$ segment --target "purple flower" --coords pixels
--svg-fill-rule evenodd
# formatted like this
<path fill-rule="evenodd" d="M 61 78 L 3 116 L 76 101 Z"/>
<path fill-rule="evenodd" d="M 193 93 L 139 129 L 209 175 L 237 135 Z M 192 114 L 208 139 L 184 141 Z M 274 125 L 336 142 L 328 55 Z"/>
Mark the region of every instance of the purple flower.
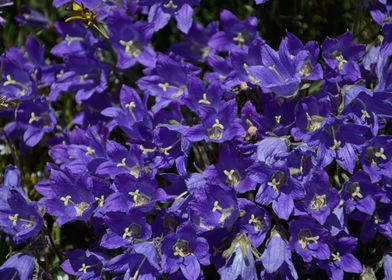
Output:
<path fill-rule="evenodd" d="M 326 63 L 333 73 L 329 73 L 326 79 L 330 79 L 332 82 L 335 78 L 338 81 L 342 79 L 350 81 L 355 81 L 361 77 L 360 69 L 356 61 L 360 59 L 364 55 L 365 51 L 365 45 L 353 43 L 352 33 L 347 32 L 337 38 L 326 38 L 323 43 L 322 48 L 322 56 Z"/>
<path fill-rule="evenodd" d="M 99 175 L 109 176 L 112 178 L 119 174 L 130 174 L 136 178 L 138 178 L 144 174 L 144 162 L 142 159 L 142 152 L 139 147 L 134 146 L 129 150 L 120 144 L 114 141 L 108 140 L 106 143 L 106 153 L 105 158 L 95 158 L 93 163 L 91 163 L 95 168 L 94 172 Z"/>
<path fill-rule="evenodd" d="M 363 169 L 371 178 L 372 182 L 376 182 L 380 180 L 384 176 L 391 178 L 392 176 L 391 170 L 392 166 L 392 141 L 390 137 L 386 136 L 377 136 L 368 142 L 366 146 L 363 150 L 360 158 L 362 165 Z"/>
<path fill-rule="evenodd" d="M 77 220 L 83 221 L 87 221 L 92 213 L 93 212 L 96 200 L 92 193 L 92 178 L 86 174 L 73 174 L 67 169 L 63 170 L 53 167 L 52 166 L 49 179 L 42 181 L 35 186 L 35 188 L 40 194 L 44 196 L 38 203 L 51 215 L 57 217 L 57 224 L 61 226 L 66 223 Z"/>
<path fill-rule="evenodd" d="M 41 230 L 43 226 L 43 218 L 38 210 L 38 206 L 36 202 L 28 202 L 25 195 L 16 190 L 8 190 L 3 186 L 0 190 L 1 199 L 0 202 L 0 226 L 1 230 L 11 235 L 16 243 L 22 243 L 36 236 Z"/>
<path fill-rule="evenodd" d="M 245 199 L 240 199 L 239 201 L 240 211 L 244 211 L 244 214 L 239 221 L 239 226 L 242 230 L 246 232 L 249 239 L 252 243 L 255 248 L 259 247 L 264 241 L 266 236 L 269 231 L 271 226 L 271 222 L 268 213 L 264 208 L 260 207 L 253 203 Z"/>
<path fill-rule="evenodd" d="M 221 184 L 232 186 L 237 192 L 242 193 L 255 189 L 256 183 L 251 180 L 247 175 L 246 170 L 253 162 L 248 158 L 246 158 L 237 151 L 234 146 L 230 145 L 224 145 L 221 150 L 218 163 L 214 165 L 209 166 L 202 174 L 207 178 L 216 178 L 214 181 Z"/>
<path fill-rule="evenodd" d="M 122 247 L 128 247 L 132 245 L 136 240 L 147 240 L 152 236 L 151 227 L 146 221 L 146 219 L 142 213 L 136 210 L 132 210 L 127 213 L 113 212 L 107 213 L 104 218 L 106 226 L 108 227 L 108 232 L 102 237 L 101 242 L 101 246 L 110 249 L 114 249 Z"/>
<path fill-rule="evenodd" d="M 49 24 L 48 20 L 44 15 L 37 11 L 31 9 L 27 6 L 23 5 L 21 7 L 21 14 L 16 16 L 15 19 L 20 25 L 25 26 L 25 25 L 35 27 L 43 28 L 47 28 Z"/>
<path fill-rule="evenodd" d="M 353 175 L 349 180 L 344 183 L 342 191 L 342 197 L 345 201 L 345 208 L 348 213 L 352 213 L 356 209 L 365 214 L 372 215 L 376 208 L 376 203 L 377 197 L 381 194 L 381 190 L 376 184 L 372 184 L 369 178 L 370 177 L 361 170 Z"/>
<path fill-rule="evenodd" d="M 114 183 L 115 192 L 105 199 L 105 203 L 103 206 L 104 211 L 113 212 L 119 211 L 126 212 L 133 208 L 143 212 L 148 212 L 153 210 L 154 205 L 162 192 L 163 195 L 163 190 L 158 189 L 156 183 L 147 176 L 142 177 L 137 179 L 131 175 L 127 174 L 120 174 L 116 176 Z"/>
<path fill-rule="evenodd" d="M 3 279 L 12 279 L 27 280 L 31 279 L 34 270 L 35 264 L 35 259 L 31 255 L 24 253 L 17 253 L 8 258 L 6 262 L 0 266 L 0 274 Z"/>
<path fill-rule="evenodd" d="M 331 163 L 334 158 L 340 166 L 348 172 L 353 173 L 356 162 L 356 150 L 359 150 L 359 146 L 365 142 L 364 134 L 368 131 L 367 127 L 349 123 L 346 123 L 342 120 L 330 117 L 324 120 L 317 130 L 313 132 L 310 138 L 309 145 L 318 147 L 317 152 L 317 157 L 320 162 L 321 167 L 324 167 Z"/>
<path fill-rule="evenodd" d="M 216 227 L 227 227 L 233 225 L 239 215 L 239 211 L 234 189 L 233 188 L 225 189 L 219 186 L 207 184 L 204 188 L 201 188 L 194 193 L 195 199 L 190 204 L 190 209 L 193 222 L 201 228 L 199 229 L 210 230 Z"/>
<path fill-rule="evenodd" d="M 209 47 L 216 50 L 221 51 L 230 51 L 237 48 L 242 48 L 247 46 L 253 39 L 257 37 L 257 30 L 258 22 L 256 17 L 251 17 L 241 21 L 234 14 L 227 10 L 223 10 L 220 15 L 221 25 L 223 30 L 217 33 L 212 36 L 209 42 Z"/>
<path fill-rule="evenodd" d="M 213 22 L 209 23 L 205 29 L 200 23 L 194 23 L 185 37 L 185 42 L 180 43 L 176 43 L 171 46 L 170 50 L 179 55 L 194 62 L 199 61 L 204 61 L 211 55 L 212 55 L 216 52 L 207 45 L 212 35 L 218 31 L 218 22 Z"/>
<path fill-rule="evenodd" d="M 153 34 L 153 29 L 152 25 L 141 21 L 133 23 L 131 18 L 127 16 L 123 10 L 115 9 L 109 16 L 107 20 L 108 26 L 111 31 L 110 36 L 110 40 L 117 54 L 117 67 L 121 69 L 125 69 L 133 66 L 137 62 L 149 67 L 155 66 L 155 52 L 149 45 L 149 43 Z"/>
<path fill-rule="evenodd" d="M 355 250 L 357 243 L 357 239 L 352 237 L 346 236 L 341 237 L 332 239 L 329 244 L 330 245 L 331 255 L 330 260 L 326 261 L 320 261 L 319 265 L 327 271 L 327 274 L 330 279 L 336 279 L 336 280 L 344 278 L 344 272 L 351 273 L 362 273 L 362 266 L 358 259 L 352 254 Z"/>
<path fill-rule="evenodd" d="M 121 278 L 119 277 L 114 279 L 134 279 L 138 278 L 145 279 L 154 279 L 159 276 L 161 271 L 160 262 L 160 257 L 158 251 L 154 242 L 142 242 L 136 244 L 130 249 L 108 261 L 105 266 L 105 270 L 111 273 L 125 275 Z"/>
<path fill-rule="evenodd" d="M 278 52 L 274 50 L 265 43 L 261 48 L 262 65 L 258 65 L 245 67 L 245 69 L 253 78 L 253 83 L 259 85 L 266 91 L 270 91 L 279 96 L 286 97 L 295 95 L 298 91 L 301 80 L 301 76 L 297 68 L 300 69 L 304 63 L 305 53 L 300 56 L 296 56 L 292 59 L 286 44 L 282 44 Z"/>
<path fill-rule="evenodd" d="M 182 99 L 187 96 L 189 92 L 187 87 L 188 83 L 188 79 L 190 76 L 189 65 L 178 61 L 168 56 L 158 55 L 156 66 L 151 74 L 140 79 L 139 79 L 137 83 L 140 89 L 157 98 L 156 111 L 158 111 L 163 107 L 168 105 L 168 101 L 177 102 L 182 102 Z"/>
<path fill-rule="evenodd" d="M 94 94 L 102 93 L 107 88 L 107 75 L 108 69 L 107 65 L 100 61 L 98 57 L 97 46 L 99 40 L 94 37 L 90 31 L 81 25 L 73 24 L 58 23 L 56 26 L 57 30 L 65 39 L 51 49 L 51 53 L 56 56 L 64 59 L 65 63 L 63 67 L 56 74 L 56 80 L 51 86 L 51 91 L 48 98 L 52 101 L 57 100 L 62 92 L 76 92 L 76 100 L 79 104 L 88 99 Z"/>
<path fill-rule="evenodd" d="M 45 102 L 45 100 L 41 99 L 34 102 L 29 101 L 25 101 L 20 104 L 16 112 L 16 121 L 22 130 L 24 130 L 23 139 L 27 146 L 33 147 L 39 143 L 44 135 L 45 134 L 51 132 L 54 128 L 57 122 L 54 110 Z"/>
<path fill-rule="evenodd" d="M 33 238 L 41 231 L 44 222 L 36 202 L 31 202 L 27 197 L 21 185 L 21 175 L 20 170 L 12 166 L 8 166 L 4 173 L 4 181 L 0 188 L 0 226 L 1 230 L 11 235 L 16 244 L 25 242 Z"/>
<path fill-rule="evenodd" d="M 390 2 L 386 0 L 378 0 L 376 1 L 372 1 L 369 6 L 370 15 L 371 15 L 374 21 L 380 25 L 382 25 L 386 22 L 388 21 L 389 16 L 392 9 L 392 6 Z"/>
<path fill-rule="evenodd" d="M 203 140 L 207 142 L 213 142 L 220 143 L 231 140 L 236 137 L 244 134 L 245 132 L 239 121 L 236 117 L 237 113 L 236 104 L 234 99 L 223 104 L 218 111 L 210 107 L 206 107 L 202 114 L 202 123 L 198 125 L 189 128 L 186 132 L 184 136 L 192 142 L 197 142 Z"/>
<path fill-rule="evenodd" d="M 297 60 L 297 72 L 299 73 L 303 80 L 309 80 L 307 81 L 315 80 L 319 80 L 323 78 L 323 71 L 320 64 L 318 63 L 319 51 L 320 53 L 319 45 L 314 41 L 308 41 L 305 45 L 293 34 L 288 32 L 286 37 L 282 41 L 280 48 L 287 49 L 292 59 Z"/>
<path fill-rule="evenodd" d="M 166 235 L 161 244 L 162 260 L 162 268 L 164 272 L 171 274 L 180 269 L 183 275 L 186 279 L 197 279 L 201 273 L 200 264 L 207 265 L 210 263 L 209 256 L 209 246 L 205 238 L 199 237 L 188 227 L 185 227 L 174 233 Z"/>
<path fill-rule="evenodd" d="M 330 250 L 328 246 L 328 232 L 325 228 L 318 224 L 312 218 L 306 217 L 300 217 L 300 218 L 290 221 L 290 233 L 289 248 L 298 253 L 302 257 L 305 262 L 311 262 L 313 258 L 321 260 L 326 260 L 330 258 L 331 254 Z"/>
<path fill-rule="evenodd" d="M 89 170 L 93 171 L 95 167 L 94 164 L 96 158 L 106 158 L 106 148 L 105 146 L 107 129 L 100 126 L 91 126 L 85 130 L 77 128 L 65 135 L 62 144 L 57 144 L 51 147 L 49 154 L 56 164 L 60 164 L 67 167 L 74 173 L 82 173 Z"/>
<path fill-rule="evenodd" d="M 105 257 L 101 253 L 92 252 L 88 250 L 84 251 L 84 250 L 78 249 L 71 251 L 66 254 L 67 258 L 61 265 L 61 268 L 67 273 L 71 275 L 78 276 L 78 279 L 83 280 L 96 280 L 101 279 L 101 274 L 103 266 L 106 261 Z"/>
<path fill-rule="evenodd" d="M 294 209 L 294 200 L 303 198 L 304 196 L 303 186 L 301 186 L 297 180 L 290 176 L 289 170 L 278 166 L 274 167 L 270 167 L 264 164 L 259 164 L 251 168 L 250 174 L 250 178 L 260 184 L 256 197 L 256 202 L 257 202 L 263 205 L 268 205 L 272 203 L 272 208 L 279 218 L 288 220 Z"/>
<path fill-rule="evenodd" d="M 283 279 L 297 279 L 298 277 L 294 266 L 291 259 L 291 252 L 288 247 L 287 241 L 283 238 L 279 231 L 274 228 L 271 232 L 271 236 L 267 243 L 266 247 L 261 257 L 261 261 L 265 269 L 262 271 L 261 276 L 264 279 L 274 279 L 275 275 L 279 275 Z"/>
<path fill-rule="evenodd" d="M 392 208 L 390 203 L 386 204 L 380 204 L 372 216 L 367 216 L 361 228 L 360 235 L 360 239 L 363 243 L 367 242 L 371 239 L 378 233 L 379 233 L 386 237 L 390 239 L 392 238 Z"/>
<path fill-rule="evenodd" d="M 145 104 L 138 94 L 133 88 L 123 85 L 120 94 L 120 98 L 121 108 L 115 107 L 109 107 L 101 111 L 101 114 L 108 117 L 114 118 L 114 124 L 119 126 L 129 137 L 136 138 L 143 138 L 144 135 L 142 134 L 143 130 L 148 128 L 152 128 L 152 121 Z"/>
<path fill-rule="evenodd" d="M 0 62 L 3 66 L 2 67 L 3 69 L 1 78 L 2 88 L 2 94 L 9 99 L 13 100 L 26 99 L 30 99 L 36 94 L 37 88 L 36 81 L 33 76 L 32 73 L 34 69 L 32 64 L 28 62 L 21 50 L 14 48 L 8 48 L 5 52 L 0 58 Z"/>
<path fill-rule="evenodd" d="M 303 201 L 304 213 L 309 214 L 322 225 L 325 223 L 333 208 L 337 206 L 339 202 L 339 198 L 338 193 L 336 189 L 330 187 L 328 175 L 324 172 L 317 172 L 315 171 L 305 186 L 305 197 Z"/>
<path fill-rule="evenodd" d="M 226 259 L 226 263 L 218 271 L 222 280 L 239 279 L 245 279 L 254 280 L 258 279 L 256 269 L 255 262 L 255 258 L 261 257 L 258 252 L 252 245 L 245 234 L 239 234 L 232 242 L 230 246 L 223 254 L 224 258 Z"/>
<path fill-rule="evenodd" d="M 173 15 L 177 22 L 177 26 L 182 32 L 187 33 L 191 27 L 193 20 L 192 21 L 193 10 L 192 6 L 195 6 L 199 4 L 199 0 L 141 0 L 140 5 L 150 6 L 148 17 L 149 21 L 153 23 L 156 31 L 166 26 L 170 19 Z"/>

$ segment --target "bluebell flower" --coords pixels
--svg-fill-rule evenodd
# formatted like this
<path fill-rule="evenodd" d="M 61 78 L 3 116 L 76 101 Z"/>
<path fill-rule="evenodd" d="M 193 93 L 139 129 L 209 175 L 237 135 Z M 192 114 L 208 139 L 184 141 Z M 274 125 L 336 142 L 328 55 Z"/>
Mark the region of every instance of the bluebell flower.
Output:
<path fill-rule="evenodd" d="M 185 227 L 174 233 L 166 235 L 161 244 L 162 260 L 162 270 L 170 274 L 175 272 L 180 269 L 185 279 L 198 279 L 201 272 L 200 264 L 207 265 L 210 263 L 209 256 L 209 246 L 205 238 L 199 237 L 188 227 Z"/>
<path fill-rule="evenodd" d="M 7 261 L 0 266 L 0 274 L 3 279 L 11 279 L 28 280 L 32 277 L 34 270 L 36 261 L 31 255 L 24 253 L 17 253 L 8 258 Z"/>
<path fill-rule="evenodd" d="M 77 220 L 83 221 L 87 221 L 90 217 L 96 205 L 96 200 L 92 193 L 92 178 L 85 174 L 73 174 L 67 169 L 63 170 L 53 167 L 52 166 L 49 179 L 42 181 L 35 186 L 35 188 L 43 197 L 38 203 L 50 214 L 57 217 L 57 224 L 61 226 L 66 223 Z"/>
<path fill-rule="evenodd" d="M 330 258 L 331 254 L 328 244 L 328 239 L 329 235 L 327 230 L 316 222 L 314 219 L 307 217 L 301 217 L 291 221 L 290 224 L 290 233 L 289 248 L 297 253 L 302 257 L 305 262 L 311 262 L 313 258 L 321 260 L 326 260 Z"/>
<path fill-rule="evenodd" d="M 78 276 L 78 279 L 82 280 L 96 280 L 101 279 L 102 275 L 102 269 L 106 262 L 106 258 L 103 254 L 87 250 L 77 249 L 66 253 L 67 259 L 61 264 L 61 268 L 70 275 Z"/>

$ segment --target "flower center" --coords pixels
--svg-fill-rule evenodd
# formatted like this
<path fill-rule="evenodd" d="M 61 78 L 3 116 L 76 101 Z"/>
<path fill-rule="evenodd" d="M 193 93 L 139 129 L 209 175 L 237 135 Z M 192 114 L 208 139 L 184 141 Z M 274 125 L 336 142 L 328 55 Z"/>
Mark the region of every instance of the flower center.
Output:
<path fill-rule="evenodd" d="M 35 112 L 32 112 L 31 115 L 30 120 L 29 118 L 28 124 L 32 124 L 34 122 L 38 122 L 41 118 L 40 116 L 36 116 Z"/>
<path fill-rule="evenodd" d="M 241 179 L 241 177 L 238 170 L 231 169 L 230 171 L 224 170 L 224 174 L 225 174 L 227 178 L 226 182 L 234 187 L 236 187 L 237 186 Z"/>
<path fill-rule="evenodd" d="M 333 150 L 338 150 L 342 148 L 341 145 L 342 144 L 340 140 L 336 140 L 336 138 L 334 138 L 333 143 L 335 144 L 328 149 Z"/>
<path fill-rule="evenodd" d="M 141 235 L 141 231 L 142 229 L 140 225 L 136 223 L 132 223 L 129 227 L 126 227 L 123 234 L 122 239 L 125 239 L 129 237 L 134 238 L 139 237 Z"/>
<path fill-rule="evenodd" d="M 308 61 L 306 61 L 302 67 L 301 67 L 299 72 L 301 76 L 306 77 L 310 75 L 313 71 L 314 69 L 310 62 Z"/>
<path fill-rule="evenodd" d="M 273 188 L 276 192 L 280 192 L 281 188 L 286 184 L 287 184 L 287 178 L 286 174 L 282 171 L 278 171 L 274 173 L 274 174 L 271 181 L 267 183 L 267 185 L 273 187 Z"/>
<path fill-rule="evenodd" d="M 218 212 L 222 215 L 221 216 L 219 220 L 219 224 L 223 225 L 225 221 L 231 214 L 231 208 L 225 209 L 220 206 L 218 201 L 215 201 L 214 204 L 214 208 L 213 206 L 212 212 Z"/>
<path fill-rule="evenodd" d="M 320 128 L 323 120 L 324 119 L 320 116 L 315 115 L 311 116 L 307 113 L 306 112 L 307 124 L 307 130 L 310 131 L 314 131 Z"/>
<path fill-rule="evenodd" d="M 319 239 L 319 236 L 312 236 L 310 230 L 306 229 L 302 230 L 301 230 L 299 234 L 299 242 L 302 248 L 303 249 L 304 249 L 311 243 L 316 243 L 316 245 Z"/>
<path fill-rule="evenodd" d="M 72 201 L 72 197 L 69 195 L 65 196 L 64 198 L 64 196 L 60 197 L 60 200 L 64 202 L 64 206 L 68 206 L 71 202 L 72 205 L 74 205 L 74 209 L 76 210 L 76 215 L 78 216 L 82 216 L 83 214 L 90 206 L 88 203 L 83 201 L 79 203 L 74 203 L 76 202 Z"/>
<path fill-rule="evenodd" d="M 99 207 L 103 207 L 105 200 L 105 199 L 104 195 L 99 196 L 101 197 L 96 197 L 95 200 L 99 202 L 98 203 Z"/>
<path fill-rule="evenodd" d="M 82 266 L 77 270 L 80 272 L 87 273 L 87 269 L 88 269 L 92 266 L 89 266 L 84 263 L 82 263 Z"/>
<path fill-rule="evenodd" d="M 331 255 L 333 259 L 333 261 L 337 261 L 340 260 L 340 253 L 338 252 L 334 253 L 331 254 Z"/>
<path fill-rule="evenodd" d="M 370 146 L 366 148 L 364 156 L 364 159 L 370 162 L 371 162 L 372 165 L 375 166 L 378 164 L 379 159 L 386 160 L 387 160 L 387 157 L 384 152 L 385 152 L 384 148 L 382 147 L 381 146 L 378 152 L 377 149 L 377 148 L 373 146 Z"/>
<path fill-rule="evenodd" d="M 88 209 L 90 205 L 86 202 L 82 202 L 78 204 L 74 204 L 76 205 L 74 207 L 77 213 L 77 216 L 82 216 L 84 212 Z"/>
<path fill-rule="evenodd" d="M 137 119 L 133 111 L 134 108 L 136 108 L 136 105 L 134 101 L 131 102 L 125 105 L 126 108 L 128 108 L 131 115 L 135 122 L 136 120 L 137 122 Z"/>
<path fill-rule="evenodd" d="M 235 41 L 239 47 L 243 46 L 245 43 L 245 39 L 242 33 L 240 32 L 238 32 L 236 36 L 233 39 L 234 43 Z"/>
<path fill-rule="evenodd" d="M 343 68 L 344 64 L 348 63 L 346 62 L 348 61 L 344 59 L 343 55 L 338 55 L 336 58 L 336 59 L 338 62 L 338 68 L 340 72 Z"/>
<path fill-rule="evenodd" d="M 9 215 L 8 218 L 11 222 L 12 220 L 12 224 L 14 227 L 16 226 L 18 222 L 21 222 L 25 224 L 21 225 L 26 229 L 31 228 L 35 223 L 35 221 L 22 218 L 20 218 L 18 213 L 13 214 L 15 215 Z"/>
<path fill-rule="evenodd" d="M 206 93 L 203 93 L 203 98 L 198 101 L 199 104 L 203 104 L 210 105 L 211 103 L 209 100 L 208 102 L 207 95 Z"/>
<path fill-rule="evenodd" d="M 360 186 L 358 182 L 349 182 L 346 187 L 346 190 L 351 194 L 351 198 L 353 199 L 357 198 L 362 199 L 363 197 L 362 193 L 361 195 L 361 190 Z"/>
<path fill-rule="evenodd" d="M 251 217 L 248 222 L 249 224 L 253 224 L 255 232 L 259 232 L 264 229 L 266 225 L 264 219 L 263 219 L 259 217 L 256 218 L 254 214 L 252 214 Z"/>
<path fill-rule="evenodd" d="M 168 3 L 167 3 L 163 5 L 165 8 L 170 8 L 175 9 L 179 6 L 175 4 L 174 4 L 173 0 L 169 0 Z"/>
<path fill-rule="evenodd" d="M 85 154 L 86 155 L 90 155 L 94 156 L 95 154 L 95 149 L 91 148 L 92 147 L 87 147 L 86 150 L 87 150 Z"/>
<path fill-rule="evenodd" d="M 139 206 L 147 204 L 151 201 L 150 197 L 147 196 L 139 191 L 139 189 L 137 189 L 133 192 L 129 192 L 129 195 L 133 197 L 134 203 L 135 206 Z"/>
<path fill-rule="evenodd" d="M 22 96 L 26 94 L 28 91 L 28 85 L 23 84 L 12 79 L 11 75 L 7 74 L 9 75 L 6 75 L 6 81 L 2 84 L 5 86 L 7 86 L 12 85 L 20 88 L 21 90 L 21 94 Z"/>
<path fill-rule="evenodd" d="M 185 240 L 181 239 L 179 239 L 175 244 L 173 247 L 174 254 L 175 256 L 179 256 L 184 257 L 189 255 L 192 254 L 192 253 L 189 248 L 189 242 Z"/>
<path fill-rule="evenodd" d="M 219 140 L 222 138 L 224 130 L 224 126 L 220 123 L 219 119 L 215 119 L 215 122 L 209 130 L 208 128 L 208 134 L 209 138 L 215 140 Z"/>
<path fill-rule="evenodd" d="M 127 166 L 126 162 L 126 158 L 123 158 L 121 162 L 116 165 L 116 167 L 122 167 L 128 170 L 130 174 L 137 178 L 140 176 L 141 171 L 141 167 L 137 164 L 133 167 L 131 167 Z"/>
<path fill-rule="evenodd" d="M 318 211 L 326 205 L 326 195 L 320 195 L 316 194 L 311 201 L 311 208 Z"/>
<path fill-rule="evenodd" d="M 129 55 L 134 57 L 138 57 L 140 55 L 141 51 L 141 50 L 137 43 L 136 43 L 132 40 L 127 41 L 121 40 L 118 42 L 123 46 L 125 47 L 125 52 Z"/>

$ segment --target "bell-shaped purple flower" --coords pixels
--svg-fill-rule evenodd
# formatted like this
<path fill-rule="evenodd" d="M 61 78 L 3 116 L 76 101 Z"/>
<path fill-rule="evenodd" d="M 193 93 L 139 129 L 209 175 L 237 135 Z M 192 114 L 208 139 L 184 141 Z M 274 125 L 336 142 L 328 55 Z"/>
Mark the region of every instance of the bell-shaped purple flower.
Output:
<path fill-rule="evenodd" d="M 196 191 L 194 195 L 195 199 L 190 202 L 190 209 L 193 222 L 201 228 L 199 229 L 210 230 L 216 227 L 227 227 L 234 224 L 239 216 L 239 210 L 235 193 L 234 188 L 223 188 L 217 185 L 211 185 L 209 184 L 204 187 Z"/>
<path fill-rule="evenodd" d="M 91 177 L 86 174 L 73 174 L 68 169 L 63 170 L 53 167 L 52 166 L 49 179 L 42 181 L 35 186 L 35 188 L 40 194 L 44 196 L 38 203 L 51 215 L 57 217 L 57 224 L 61 226 L 66 223 L 77 220 L 83 221 L 87 221 L 95 208 L 96 200 L 92 192 L 92 186 L 93 182 Z"/>
<path fill-rule="evenodd" d="M 25 101 L 20 104 L 16 112 L 16 121 L 24 131 L 23 140 L 26 144 L 28 146 L 32 147 L 38 144 L 44 135 L 45 134 L 51 132 L 54 128 L 57 122 L 54 110 L 43 100 L 36 100 L 35 102 Z"/>
<path fill-rule="evenodd" d="M 209 246 L 205 238 L 199 237 L 188 227 L 184 227 L 176 233 L 166 235 L 161 244 L 162 260 L 162 268 L 164 272 L 171 274 L 180 269 L 185 279 L 190 280 L 197 279 L 201 273 L 201 269 L 200 264 L 207 265 L 210 263 Z"/>
<path fill-rule="evenodd" d="M 357 239 L 353 237 L 347 236 L 333 238 L 330 242 L 331 255 L 330 259 L 326 261 L 320 261 L 319 265 L 326 270 L 328 277 L 331 279 L 341 280 L 344 279 L 344 272 L 357 274 L 362 272 L 362 266 L 358 259 L 352 254 L 355 250 L 357 243 Z"/>
<path fill-rule="evenodd" d="M 247 46 L 253 39 L 257 37 L 257 31 L 258 21 L 256 17 L 250 17 L 244 20 L 239 20 L 234 14 L 227 10 L 223 10 L 220 15 L 221 25 L 223 30 L 213 35 L 209 41 L 209 47 L 210 47 L 219 51 L 230 51 L 238 48 L 242 48 Z"/>
<path fill-rule="evenodd" d="M 288 247 L 287 241 L 283 237 L 279 231 L 274 228 L 271 232 L 271 236 L 267 242 L 266 247 L 260 259 L 265 269 L 261 273 L 262 279 L 275 279 L 276 275 L 280 275 L 281 279 L 298 279 L 298 275 L 294 266 L 291 259 L 291 252 Z"/>
<path fill-rule="evenodd" d="M 137 62 L 149 67 L 153 67 L 155 64 L 155 57 L 156 55 L 153 49 L 149 47 L 149 43 L 153 34 L 153 25 L 142 21 L 133 23 L 131 18 L 127 16 L 123 10 L 117 9 L 112 12 L 106 20 L 111 31 L 109 35 L 111 43 L 117 54 L 117 67 L 121 69 L 125 69 L 133 66 Z"/>
<path fill-rule="evenodd" d="M 218 111 L 210 107 L 206 107 L 203 113 L 202 123 L 189 128 L 186 132 L 184 136 L 192 142 L 197 142 L 203 140 L 207 142 L 213 142 L 220 143 L 231 140 L 236 137 L 244 134 L 245 132 L 242 126 L 239 121 L 236 117 L 237 113 L 236 104 L 234 100 L 230 100 L 222 105 Z"/>
<path fill-rule="evenodd" d="M 339 201 L 339 197 L 338 193 L 336 189 L 330 187 L 329 179 L 327 174 L 323 171 L 319 171 L 312 174 L 312 175 L 308 182 L 304 185 L 305 191 L 305 197 L 302 202 L 306 215 L 309 214 L 321 224 L 323 225 L 332 211 L 334 207 L 338 205 Z"/>
<path fill-rule="evenodd" d="M 383 176 L 390 178 L 392 177 L 392 138 L 388 136 L 377 136 L 368 142 L 366 146 L 363 150 L 360 157 L 363 169 L 370 177 L 372 182 L 376 182 L 382 179 Z"/>
<path fill-rule="evenodd" d="M 255 248 L 259 247 L 264 241 L 266 236 L 270 229 L 271 225 L 271 221 L 267 211 L 263 208 L 245 199 L 239 199 L 239 203 L 240 211 L 244 211 L 244 215 L 240 218 L 238 226 L 240 227 L 242 231 L 246 232 L 249 239 L 252 243 Z"/>
<path fill-rule="evenodd" d="M 132 210 L 127 213 L 115 212 L 107 213 L 104 218 L 106 226 L 108 227 L 108 232 L 102 237 L 101 242 L 101 246 L 110 249 L 114 249 L 122 247 L 128 247 L 133 244 L 136 240 L 146 240 L 150 238 L 152 234 L 151 230 L 151 226 L 146 222 L 146 219 L 142 213 L 136 210 Z"/>
<path fill-rule="evenodd" d="M 78 276 L 78 279 L 83 280 L 96 280 L 101 279 L 102 275 L 102 270 L 106 260 L 105 256 L 99 253 L 93 252 L 94 251 L 76 249 L 67 253 L 66 254 L 67 259 L 61 264 L 61 268 L 70 275 Z"/>
<path fill-rule="evenodd" d="M 261 184 L 256 196 L 256 202 L 257 202 L 263 205 L 268 205 L 272 203 L 272 208 L 279 218 L 288 220 L 294 209 L 294 200 L 303 198 L 304 194 L 303 188 L 295 178 L 291 177 L 288 168 L 274 167 L 270 167 L 264 164 L 260 164 L 250 168 L 250 178 L 256 182 Z"/>
<path fill-rule="evenodd" d="M 291 221 L 290 224 L 290 233 L 289 248 L 298 253 L 302 257 L 305 262 L 311 262 L 313 258 L 321 260 L 326 260 L 330 258 L 331 254 L 328 244 L 328 239 L 329 235 L 327 230 L 310 217 L 301 217 Z"/>
<path fill-rule="evenodd" d="M 34 271 L 35 263 L 35 259 L 31 255 L 23 253 L 17 253 L 8 258 L 6 262 L 0 266 L 0 274 L 2 279 L 10 279 L 27 280 L 31 279 L 32 275 Z"/>

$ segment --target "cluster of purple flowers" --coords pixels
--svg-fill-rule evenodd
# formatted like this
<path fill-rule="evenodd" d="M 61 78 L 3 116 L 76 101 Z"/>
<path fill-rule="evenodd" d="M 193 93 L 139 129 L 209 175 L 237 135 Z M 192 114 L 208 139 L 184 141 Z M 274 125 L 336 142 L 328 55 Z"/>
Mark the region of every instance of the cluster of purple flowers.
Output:
<path fill-rule="evenodd" d="M 45 164 L 47 177 L 33 187 L 41 195 L 38 201 L 31 201 L 21 183 L 22 172 L 15 166 L 7 166 L 0 190 L 0 228 L 15 245 L 34 242 L 48 230 L 47 217 L 51 216 L 59 227 L 79 220 L 93 230 L 94 241 L 87 250 L 75 248 L 65 254 L 61 267 L 65 273 L 83 279 L 210 279 L 219 275 L 223 279 L 297 279 L 302 275 L 324 272 L 331 279 L 343 279 L 345 273 L 367 276 L 375 273 L 355 256 L 359 247 L 376 239 L 392 240 L 392 137 L 386 134 L 392 115 L 392 40 L 391 1 L 375 1 L 369 8 L 374 21 L 380 25 L 380 35 L 370 45 L 356 44 L 350 31 L 336 38 L 328 38 L 320 45 L 314 41 L 304 43 L 288 32 L 275 51 L 258 34 L 258 18 L 239 19 L 227 9 L 221 12 L 219 20 L 205 27 L 193 20 L 193 10 L 200 5 L 199 0 L 81 1 L 73 2 L 94 17 L 94 27 L 81 21 L 57 22 L 53 25 L 58 35 L 57 44 L 49 50 L 34 36 L 28 35 L 24 49 L 8 48 L 1 56 L 1 93 L 8 101 L 18 103 L 1 111 L 1 116 L 7 120 L 2 137 L 23 153 L 45 145 L 53 162 Z M 0 279 L 28 279 L 40 272 L 39 261 L 33 252 L 26 250 L 12 255 L 0 268 Z M 153 36 L 173 19 L 185 38 L 182 42 L 172 44 L 166 54 L 155 50 Z M 41 13 L 26 8 L 16 20 L 21 24 L 49 28 L 49 21 Z M 392 279 L 392 252 L 385 247 L 383 259 L 385 279 Z M 75 100 L 75 113 L 69 120 L 62 109 L 65 100 Z M 72 0 L 54 0 L 54 6 L 72 5 Z"/>

